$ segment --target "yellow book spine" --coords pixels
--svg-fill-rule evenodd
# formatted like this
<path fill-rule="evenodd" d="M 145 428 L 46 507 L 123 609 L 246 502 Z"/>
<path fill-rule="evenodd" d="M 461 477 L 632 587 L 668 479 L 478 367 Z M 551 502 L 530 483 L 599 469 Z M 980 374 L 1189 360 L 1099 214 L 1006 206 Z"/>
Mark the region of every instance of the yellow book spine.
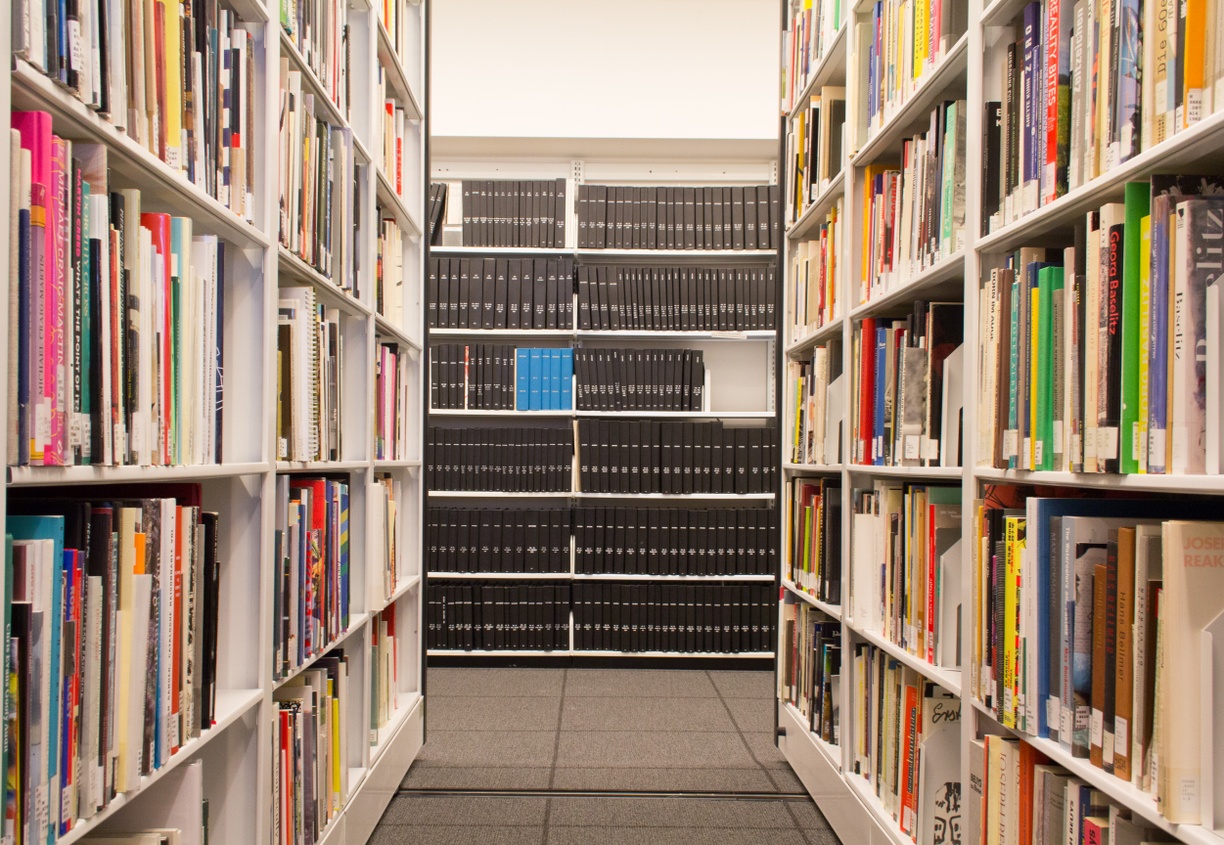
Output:
<path fill-rule="evenodd" d="M 1207 0 L 1180 0 L 1186 10 L 1185 19 L 1186 33 L 1184 41 L 1186 52 L 1185 58 L 1178 56 L 1179 62 L 1184 62 L 1183 105 L 1181 127 L 1186 128 L 1200 121 L 1204 116 L 1205 107 L 1210 108 L 1210 101 L 1207 97 L 1205 68 L 1206 60 L 1206 42 L 1208 27 Z"/>
<path fill-rule="evenodd" d="M 929 0 L 915 0 L 915 5 L 913 43 L 913 57 L 912 76 L 915 81 L 923 75 L 928 57 L 927 49 L 929 41 L 930 15 L 930 5 Z"/>
<path fill-rule="evenodd" d="M 1003 726 L 1012 728 L 1016 727 L 1016 681 L 1019 597 L 1017 588 L 1020 568 L 1019 542 L 1021 517 L 1008 517 L 1005 521 L 1005 578 L 1002 682 L 1001 686 L 1002 704 L 1000 710 Z"/>
<path fill-rule="evenodd" d="M 166 164 L 173 169 L 184 169 L 182 131 L 183 93 L 181 43 L 181 5 L 175 0 L 157 0 L 163 5 L 164 25 L 164 40 L 163 44 L 165 67 L 166 105 Z"/>

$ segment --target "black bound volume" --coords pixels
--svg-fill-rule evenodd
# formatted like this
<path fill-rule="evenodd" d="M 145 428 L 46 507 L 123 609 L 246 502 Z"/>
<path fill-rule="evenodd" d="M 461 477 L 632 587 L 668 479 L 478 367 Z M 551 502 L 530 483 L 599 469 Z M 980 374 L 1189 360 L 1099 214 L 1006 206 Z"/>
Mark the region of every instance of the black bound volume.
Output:
<path fill-rule="evenodd" d="M 774 328 L 777 286 L 775 266 L 724 268 L 715 267 L 591 265 L 577 266 L 577 280 L 579 331 L 617 330 L 698 331 L 706 332 L 770 330 Z M 432 267 L 430 285 L 432 290 L 435 271 Z M 439 319 L 447 310 L 439 306 Z"/>
<path fill-rule="evenodd" d="M 570 329 L 574 323 L 573 307 L 574 263 L 570 257 L 530 258 L 432 256 L 429 262 L 427 285 L 429 299 L 427 310 L 430 328 L 459 329 Z"/>
<path fill-rule="evenodd" d="M 579 228 L 578 245 L 584 249 L 622 249 L 713 250 L 777 249 L 780 192 L 777 185 L 743 186 L 661 187 L 606 186 L 590 184 L 580 186 L 576 207 Z"/>
<path fill-rule="evenodd" d="M 565 245 L 565 209 L 566 179 L 551 180 L 463 180 L 462 185 L 462 238 L 464 246 L 538 248 L 559 248 Z M 431 243 L 438 244 L 446 198 L 444 190 L 440 197 L 436 230 L 431 230 Z M 431 226 L 434 226 L 434 210 L 431 204 Z"/>

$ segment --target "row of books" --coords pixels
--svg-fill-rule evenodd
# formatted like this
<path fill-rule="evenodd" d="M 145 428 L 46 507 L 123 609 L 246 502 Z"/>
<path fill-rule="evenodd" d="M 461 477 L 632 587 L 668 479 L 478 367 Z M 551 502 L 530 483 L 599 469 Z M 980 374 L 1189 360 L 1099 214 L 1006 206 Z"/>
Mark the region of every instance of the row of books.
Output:
<path fill-rule="evenodd" d="M 570 554 L 571 514 L 568 508 L 450 508 L 431 506 L 426 512 L 425 539 L 425 563 L 429 572 L 566 573 L 570 571 Z"/>
<path fill-rule="evenodd" d="M 429 295 L 427 315 L 430 328 L 459 329 L 570 329 L 573 325 L 573 289 L 574 267 L 572 258 L 441 257 L 431 256 L 429 262 Z"/>
<path fill-rule="evenodd" d="M 796 243 L 789 256 L 789 281 L 785 292 L 789 314 L 791 339 L 798 339 L 830 323 L 842 315 L 845 308 L 838 295 L 838 275 L 844 242 L 844 199 L 840 196 L 833 203 L 820 222 L 814 235 Z"/>
<path fill-rule="evenodd" d="M 790 600 L 782 604 L 782 619 L 779 631 L 779 646 L 778 699 L 792 705 L 806 720 L 810 731 L 828 744 L 840 746 L 841 629 L 840 622 L 833 620 L 814 607 L 802 601 Z"/>
<path fill-rule="evenodd" d="M 854 730 L 851 756 L 854 775 L 865 778 L 887 812 L 897 822 L 902 834 L 924 845 L 935 845 L 945 831 L 959 829 L 963 809 L 960 770 L 960 737 L 961 703 L 958 697 L 921 677 L 917 672 L 874 646 L 860 643 L 854 645 L 850 702 Z"/>
<path fill-rule="evenodd" d="M 441 247 L 443 230 L 447 215 L 447 204 L 449 192 L 449 183 L 430 183 L 429 189 L 428 224 L 427 236 L 429 245 Z"/>
<path fill-rule="evenodd" d="M 573 510 L 575 572 L 585 574 L 678 575 L 723 576 L 773 574 L 776 559 L 774 539 L 777 528 L 776 511 L 772 508 L 659 508 L 579 507 Z"/>
<path fill-rule="evenodd" d="M 1200 655 L 1215 648 L 1203 633 L 1224 609 L 1216 550 L 1224 543 L 1224 524 L 1187 521 L 1218 516 L 1212 503 L 1192 500 L 1011 498 L 994 495 L 990 503 L 977 503 L 972 578 L 977 596 L 973 641 L 974 693 L 1007 728 L 1054 740 L 1071 753 L 1156 797 L 1162 813 L 1170 822 L 1198 824 L 1202 816 L 1200 801 L 1214 800 L 1204 786 L 1200 750 L 1214 735 L 1203 726 L 1210 717 L 1210 692 L 1219 681 L 1203 671 Z"/>
<path fill-rule="evenodd" d="M 371 565 L 366 575 L 367 606 L 372 608 L 383 607 L 397 591 L 403 579 L 401 571 L 401 534 L 399 516 L 399 501 L 396 484 L 392 476 L 378 473 L 367 489 L 367 506 L 372 518 L 372 527 L 369 536 L 371 552 L 367 557 Z"/>
<path fill-rule="evenodd" d="M 832 465 L 841 461 L 842 425 L 845 419 L 845 396 L 840 342 L 834 342 L 812 348 L 809 359 L 787 361 L 786 397 L 789 404 L 788 424 L 790 461 L 794 463 L 810 465 Z"/>
<path fill-rule="evenodd" d="M 303 89 L 303 73 L 290 69 L 289 59 L 282 57 L 279 96 L 279 241 L 282 246 L 341 289 L 355 294 L 359 247 L 358 221 L 361 198 L 352 129 L 331 125 L 313 93 Z"/>
<path fill-rule="evenodd" d="M 142 211 L 142 194 L 136 190 L 109 191 L 106 148 L 64 140 L 51 133 L 51 116 L 45 112 L 13 112 L 10 207 L 18 247 L 13 256 L 13 286 L 7 318 L 9 361 L 8 456 L 13 465 L 173 465 L 213 463 L 221 459 L 222 361 L 225 290 L 225 248 L 214 235 L 194 235 L 192 219 Z"/>
<path fill-rule="evenodd" d="M 398 606 L 392 603 L 373 618 L 370 628 L 370 698 L 369 743 L 371 747 L 379 745 L 379 731 L 391 722 L 400 706 L 398 672 L 399 662 L 397 626 Z"/>
<path fill-rule="evenodd" d="M 1131 816 L 1130 812 L 1111 803 L 1106 795 L 1060 766 L 1051 764 L 1040 751 L 1012 737 L 988 734 L 980 739 L 971 740 L 970 755 L 971 788 L 965 808 L 963 829 L 986 843 L 1017 841 L 1019 836 L 1035 845 L 1098 845 L 1105 843 L 1128 845 L 1176 841 L 1170 834 Z"/>
<path fill-rule="evenodd" d="M 801 3 L 792 0 L 783 35 L 782 58 L 782 113 L 790 113 L 797 103 L 798 98 L 805 89 L 811 77 L 827 56 L 844 22 L 841 0 L 819 0 Z"/>
<path fill-rule="evenodd" d="M 277 319 L 277 459 L 292 461 L 335 460 L 339 458 L 342 434 L 341 415 L 341 398 L 343 394 L 343 332 L 340 310 L 318 303 L 314 286 L 279 287 Z"/>
<path fill-rule="evenodd" d="M 386 72 L 380 63 L 377 69 L 377 82 L 380 98 L 383 105 L 381 112 L 381 170 L 397 196 L 402 196 L 404 192 L 405 141 L 409 133 L 414 131 L 404 105 L 388 95 L 387 88 Z"/>
<path fill-rule="evenodd" d="M 854 619 L 932 666 L 959 668 L 962 601 L 961 578 L 961 487 L 877 481 L 872 489 L 856 491 L 853 500 L 851 574 Z"/>
<path fill-rule="evenodd" d="M 464 246 L 487 247 L 559 248 L 565 247 L 566 201 L 566 179 L 559 178 L 554 180 L 463 180 L 461 202 L 462 224 L 462 242 Z"/>
<path fill-rule="evenodd" d="M 799 110 L 789 122 L 786 143 L 788 189 L 786 215 L 787 224 L 795 223 L 828 186 L 829 181 L 842 173 L 845 146 L 846 92 L 844 87 L 824 86 L 818 92 L 809 95 L 803 109 Z"/>
<path fill-rule="evenodd" d="M 802 591 L 832 605 L 840 605 L 842 593 L 842 538 L 841 534 L 842 490 L 837 478 L 794 477 L 787 481 L 786 500 L 789 507 L 784 542 L 784 577 Z"/>
<path fill-rule="evenodd" d="M 983 389 L 979 396 L 981 463 L 1009 468 L 1095 472 L 1209 474 L 1221 473 L 1221 357 L 1224 353 L 1217 269 L 1205 258 L 1224 229 L 1224 181 L 1221 177 L 1153 176 L 1150 182 L 1127 183 L 1123 203 L 1110 203 L 1088 214 L 1068 249 L 1023 248 L 998 263 L 983 281 L 981 307 Z"/>
<path fill-rule="evenodd" d="M 1219 13 L 1213 1 L 1185 5 L 1163 2 L 1144 4 L 1122 0 L 1099 3 L 1043 0 L 1026 4 L 1011 26 L 999 85 L 985 104 L 986 146 L 982 220 L 985 232 L 997 229 L 1052 201 L 1207 118 L 1219 106 L 1214 91 L 1224 80 L 1224 61 L 1212 42 Z"/>
<path fill-rule="evenodd" d="M 203 511 L 198 485 L 128 487 L 114 500 L 20 497 L 9 498 L 6 541 L 7 609 L 11 617 L 3 664 L 11 703 L 7 711 L 6 835 L 15 841 L 52 842 L 105 808 L 117 795 L 139 789 L 143 777 L 164 766 L 183 745 L 213 724 L 217 674 L 216 649 L 220 570 L 217 514 Z"/>
<path fill-rule="evenodd" d="M 42 72 L 189 181 L 246 220 L 254 219 L 254 110 L 255 38 L 232 13 L 213 0 L 206 0 L 186 6 L 142 5 L 129 7 L 109 0 L 88 0 L 70 9 L 48 0 L 20 0 L 12 5 L 12 53 Z"/>
<path fill-rule="evenodd" d="M 421 12 L 410 12 L 408 8 L 411 4 L 403 0 L 382 0 L 376 7 L 379 17 L 379 21 L 386 31 L 395 54 L 403 67 L 408 68 L 417 57 L 421 47 L 418 39 L 412 39 L 414 17 Z"/>
<path fill-rule="evenodd" d="M 350 601 L 350 485 L 345 481 L 319 477 L 279 475 L 276 480 L 276 500 L 273 559 L 275 563 L 273 597 L 273 674 L 276 679 L 284 677 L 308 660 L 324 652 L 330 643 L 348 628 Z"/>
<path fill-rule="evenodd" d="M 581 184 L 576 199 L 579 249 L 649 249 L 766 250 L 778 248 L 781 228 L 779 186 L 632 187 Z"/>
<path fill-rule="evenodd" d="M 349 657 L 341 649 L 321 657 L 310 667 L 273 692 L 273 707 L 272 842 L 276 845 L 293 845 L 318 841 L 330 822 L 338 816 L 347 801 L 349 783 L 349 734 L 345 721 L 353 696 L 360 693 L 350 687 Z"/>
<path fill-rule="evenodd" d="M 961 461 L 961 433 L 964 398 L 964 305 L 959 303 L 916 301 L 906 318 L 866 318 L 854 327 L 850 417 L 854 463 L 882 466 L 959 466 Z"/>
<path fill-rule="evenodd" d="M 351 57 L 351 36 L 348 20 L 348 7 L 339 0 L 280 0 L 280 25 L 292 43 L 305 66 L 314 76 L 326 95 L 345 119 L 349 119 L 352 100 L 350 73 Z"/>
<path fill-rule="evenodd" d="M 406 388 L 408 381 L 404 370 L 415 358 L 414 353 L 401 348 L 400 343 L 382 342 L 378 345 L 375 366 L 374 454 L 375 460 L 408 460 L 414 456 L 409 440 L 412 425 L 410 420 L 409 397 Z"/>
<path fill-rule="evenodd" d="M 405 273 L 405 234 L 396 218 L 377 205 L 374 212 L 380 221 L 375 264 L 375 312 L 384 317 L 394 326 L 404 327 L 405 280 L 413 278 L 411 261 L 407 266 L 409 272 Z"/>
<path fill-rule="evenodd" d="M 966 30 L 968 21 L 968 5 L 958 0 L 932 0 L 927 4 L 911 0 L 877 0 L 870 6 L 870 17 L 857 22 L 855 36 L 864 65 L 860 72 L 865 80 L 866 107 L 860 114 L 857 138 L 862 143 L 876 135 L 910 99 L 922 81 L 937 69 Z"/>
<path fill-rule="evenodd" d="M 585 331 L 701 331 L 705 332 L 773 330 L 775 315 L 775 269 L 772 265 L 761 267 L 632 266 L 582 264 L 577 269 L 578 310 L 578 329 Z"/>
<path fill-rule="evenodd" d="M 580 582 L 573 585 L 574 649 L 625 652 L 721 653 L 731 654 L 770 652 L 774 646 L 774 617 L 777 612 L 776 597 L 771 584 L 629 584 Z"/>
<path fill-rule="evenodd" d="M 432 426 L 426 446 L 426 477 L 429 490 L 450 490 L 512 492 L 566 492 L 571 490 L 573 473 L 573 428 L 517 427 L 478 427 L 448 428 Z"/>
<path fill-rule="evenodd" d="M 514 584 L 466 582 L 460 583 L 430 583 L 427 594 L 427 617 L 426 634 L 427 648 L 451 650 L 565 650 L 569 648 L 570 632 L 570 585 L 547 583 Z"/>
<path fill-rule="evenodd" d="M 703 351 L 699 349 L 657 348 L 580 348 L 574 350 L 574 361 L 576 405 L 579 410 L 632 411 L 706 411 L 705 390 L 707 376 Z"/>
<path fill-rule="evenodd" d="M 578 419 L 578 456 L 580 489 L 590 493 L 745 494 L 772 492 L 776 481 L 777 442 L 775 429 L 762 427 L 725 427 L 721 421 L 677 421 Z"/>
<path fill-rule="evenodd" d="M 429 348 L 431 409 L 511 410 L 514 406 L 514 387 L 513 374 L 515 346 L 505 344 L 443 344 L 431 344 Z"/>
<path fill-rule="evenodd" d="M 878 298 L 965 248 L 965 204 L 966 108 L 965 100 L 947 101 L 931 111 L 926 132 L 904 139 L 900 163 L 868 165 L 864 175 L 862 258 L 859 297 L 860 303 Z"/>

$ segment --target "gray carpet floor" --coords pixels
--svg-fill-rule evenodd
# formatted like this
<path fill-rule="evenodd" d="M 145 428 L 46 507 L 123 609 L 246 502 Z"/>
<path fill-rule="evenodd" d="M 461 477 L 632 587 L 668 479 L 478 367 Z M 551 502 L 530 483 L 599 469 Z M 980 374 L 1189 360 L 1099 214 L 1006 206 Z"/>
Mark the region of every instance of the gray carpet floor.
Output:
<path fill-rule="evenodd" d="M 837 840 L 773 743 L 773 674 L 767 672 L 631 669 L 434 668 L 429 671 L 426 701 L 427 741 L 372 838 L 371 845 L 445 845 L 474 842 L 543 845 L 637 843 L 721 845 L 768 841 L 773 845 L 837 845 Z M 581 792 L 637 794 L 586 795 Z"/>

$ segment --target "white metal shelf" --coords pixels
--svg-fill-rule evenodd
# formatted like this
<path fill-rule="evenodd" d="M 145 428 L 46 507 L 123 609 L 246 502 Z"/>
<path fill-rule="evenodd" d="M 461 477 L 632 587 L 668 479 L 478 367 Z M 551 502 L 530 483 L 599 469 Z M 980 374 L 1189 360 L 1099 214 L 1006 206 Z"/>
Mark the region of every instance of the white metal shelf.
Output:
<path fill-rule="evenodd" d="M 766 501 L 771 500 L 775 497 L 775 493 L 752 493 L 744 494 L 722 493 L 679 494 L 665 493 L 598 493 L 580 492 L 573 494 L 575 498 L 584 499 L 612 499 L 698 501 L 704 500 L 727 501 Z"/>
<path fill-rule="evenodd" d="M 375 459 L 373 463 L 375 471 L 404 469 L 413 470 L 420 469 L 423 463 L 419 460 Z"/>
<path fill-rule="evenodd" d="M 1167 474 L 1133 474 L 1087 473 L 1011 470 L 978 467 L 974 471 L 974 476 L 980 481 L 1002 483 L 1095 488 L 1110 490 L 1125 490 L 1197 494 L 1224 493 L 1224 476 Z"/>
<path fill-rule="evenodd" d="M 296 666 L 292 667 L 286 675 L 278 679 L 274 679 L 273 691 L 286 686 L 303 673 L 308 670 L 320 659 L 332 651 L 344 645 L 346 641 L 360 631 L 370 617 L 370 613 L 351 613 L 348 627 L 312 655 Z"/>
<path fill-rule="evenodd" d="M 777 251 L 770 249 L 761 250 L 733 249 L 729 250 L 699 249 L 668 250 L 664 249 L 634 249 L 583 248 L 572 251 L 580 261 L 611 260 L 627 259 L 637 261 L 645 259 L 669 262 L 670 263 L 690 261 L 701 263 L 750 261 L 756 263 L 777 259 Z"/>
<path fill-rule="evenodd" d="M 849 628 L 855 636 L 864 640 L 888 654 L 929 680 L 935 681 L 943 688 L 959 698 L 962 692 L 961 670 L 937 666 L 913 654 L 875 631 L 855 627 L 852 623 Z"/>
<path fill-rule="evenodd" d="M 597 573 L 575 573 L 572 578 L 576 581 L 631 581 L 654 582 L 691 582 L 695 583 L 732 581 L 737 582 L 764 582 L 773 583 L 776 579 L 771 575 L 656 575 L 628 573 L 623 574 Z"/>
<path fill-rule="evenodd" d="M 379 158 L 375 163 L 376 179 L 376 195 L 382 207 L 384 212 L 388 211 L 392 213 L 401 229 L 407 233 L 410 237 L 415 239 L 421 236 L 422 230 L 416 215 L 406 204 L 403 197 L 397 192 L 393 183 L 388 175 L 384 172 Z"/>
<path fill-rule="evenodd" d="M 363 460 L 346 460 L 332 461 L 323 460 L 319 461 L 276 461 L 276 473 L 347 473 L 363 471 L 369 467 L 369 461 Z"/>
<path fill-rule="evenodd" d="M 429 571 L 428 576 L 429 580 L 494 580 L 517 581 L 540 580 L 572 580 L 574 576 L 571 572 L 548 573 L 521 573 L 503 572 L 483 573 L 461 572 Z"/>
<path fill-rule="evenodd" d="M 377 605 L 371 608 L 369 614 L 372 618 L 394 604 L 401 598 L 419 586 L 423 581 L 420 575 L 410 575 L 412 576 L 401 577 L 401 581 L 389 597 Z"/>
<path fill-rule="evenodd" d="M 278 244 L 278 286 L 285 287 L 287 282 L 303 282 L 312 286 L 322 299 L 353 316 L 367 317 L 371 313 L 369 307 L 350 292 L 341 288 L 334 282 L 282 244 Z"/>
<path fill-rule="evenodd" d="M 849 22 L 844 20 L 838 29 L 823 56 L 818 59 L 809 74 L 809 79 L 796 97 L 788 116 L 792 120 L 804 109 L 811 96 L 819 93 L 820 88 L 832 84 L 844 84 L 846 75 L 846 57 Z"/>
<path fill-rule="evenodd" d="M 788 579 L 782 577 L 782 584 L 793 595 L 821 611 L 836 621 L 842 621 L 841 606 L 828 603 L 816 597 Z"/>
<path fill-rule="evenodd" d="M 771 419 L 776 415 L 770 411 L 680 411 L 634 410 L 603 411 L 597 410 L 577 410 L 572 415 L 582 418 L 648 418 L 671 419 L 732 419 L 736 420 Z"/>
<path fill-rule="evenodd" d="M 429 328 L 430 340 L 442 338 L 514 338 L 528 340 L 538 339 L 545 340 L 572 339 L 576 332 L 572 329 L 490 329 L 468 328 Z"/>
<path fill-rule="evenodd" d="M 850 313 L 850 321 L 857 322 L 867 317 L 883 313 L 902 304 L 910 304 L 919 299 L 926 299 L 964 276 L 966 251 L 962 249 L 917 273 L 888 290 L 876 295 L 852 309 Z M 955 301 L 963 302 L 963 284 L 956 286 Z"/>
<path fill-rule="evenodd" d="M 788 462 L 784 462 L 782 466 L 783 470 L 798 473 L 836 474 L 841 472 L 843 468 L 843 464 L 839 462 L 834 464 L 811 464 Z"/>
<path fill-rule="evenodd" d="M 840 758 L 840 747 L 828 742 L 810 730 L 807 726 L 807 719 L 791 702 L 781 702 L 782 706 L 797 725 L 804 727 L 800 735 L 816 749 L 830 766 L 840 771 L 841 767 Z M 789 730 L 786 734 L 788 741 L 794 738 Z"/>
<path fill-rule="evenodd" d="M 395 325 L 382 315 L 375 313 L 375 332 L 378 337 L 395 341 L 406 346 L 411 350 L 419 353 L 423 347 L 420 341 L 411 337 L 404 329 Z"/>
<path fill-rule="evenodd" d="M 404 67 L 385 25 L 380 16 L 374 15 L 378 44 L 377 53 L 379 62 L 383 67 L 392 92 L 405 108 L 406 113 L 412 121 L 420 121 L 423 113 Z"/>
<path fill-rule="evenodd" d="M 771 341 L 776 339 L 776 332 L 771 330 L 715 331 L 624 330 L 579 330 L 575 333 L 578 340 L 589 339 L 629 340 L 721 341 Z"/>
<path fill-rule="evenodd" d="M 532 247 L 502 247 L 480 246 L 444 245 L 429 245 L 430 254 L 443 254 L 461 256 L 465 255 L 476 256 L 574 256 L 574 250 L 562 247 L 558 248 Z"/>
<path fill-rule="evenodd" d="M 792 339 L 785 349 L 785 353 L 788 358 L 793 358 L 820 344 L 836 338 L 840 339 L 841 332 L 845 320 L 844 316 L 837 316 L 823 326 L 812 330 L 798 338 Z"/>
<path fill-rule="evenodd" d="M 270 465 L 265 463 L 222 463 L 203 465 L 150 466 L 127 465 L 123 466 L 62 466 L 58 467 L 16 466 L 7 468 L 8 484 L 12 488 L 45 486 L 110 484 L 140 482 L 156 483 L 204 480 L 262 474 L 268 471 Z"/>
<path fill-rule="evenodd" d="M 371 767 L 377 764 L 396 735 L 414 714 L 414 711 L 422 704 L 422 697 L 415 691 L 397 693 L 397 706 L 395 714 L 388 722 L 375 730 L 375 740 L 371 749 Z"/>
<path fill-rule="evenodd" d="M 568 418 L 573 416 L 574 412 L 569 410 L 525 411 L 511 409 L 497 410 L 440 409 L 430 408 L 429 415 L 435 417 L 504 417 L 539 418 Z"/>
<path fill-rule="evenodd" d="M 885 808 L 880 798 L 875 793 L 869 781 L 861 775 L 848 771 L 845 776 L 848 784 L 874 822 L 889 838 L 893 845 L 913 845 L 913 841 L 900 830 L 899 824 Z"/>
<path fill-rule="evenodd" d="M 805 208 L 798 219 L 787 228 L 786 237 L 788 241 L 800 241 L 824 219 L 824 215 L 833 205 L 836 199 L 845 193 L 845 169 L 840 169 L 832 175 L 813 201 Z"/>
<path fill-rule="evenodd" d="M 883 124 L 849 157 L 855 167 L 864 166 L 878 159 L 899 145 L 903 138 L 917 127 L 927 123 L 930 109 L 945 98 L 948 91 L 954 88 L 964 90 L 968 63 L 968 33 L 965 33 L 947 52 L 938 65 L 927 72 L 918 82 L 909 96 Z"/>
<path fill-rule="evenodd" d="M 317 116 L 320 105 L 323 116 L 330 125 L 337 128 L 350 128 L 348 116 L 342 112 L 338 105 L 294 43 L 291 35 L 277 23 L 277 29 L 280 35 L 281 54 L 289 59 L 295 70 L 299 71 L 306 85 L 315 99 Z"/>
<path fill-rule="evenodd" d="M 859 475 L 884 478 L 907 478 L 937 480 L 962 480 L 964 470 L 959 467 L 940 467 L 880 466 L 857 464 L 845 464 L 845 469 L 853 475 Z"/>
<path fill-rule="evenodd" d="M 467 498 L 493 498 L 516 499 L 546 499 L 569 498 L 574 495 L 574 491 L 546 492 L 518 492 L 496 491 L 463 491 L 430 489 L 429 494 L 430 498 L 462 499 Z"/>
<path fill-rule="evenodd" d="M 14 59 L 11 75 L 12 109 L 35 109 L 50 112 L 54 131 L 62 136 L 99 143 L 107 147 L 107 164 L 115 182 L 140 188 L 144 210 L 167 210 L 192 218 L 195 234 L 212 233 L 231 244 L 244 248 L 264 249 L 271 243 L 269 236 L 187 179 L 185 172 L 173 170 L 156 156 L 68 93 L 22 59 Z"/>
<path fill-rule="evenodd" d="M 200 732 L 199 736 L 183 743 L 178 752 L 171 755 L 165 764 L 148 775 L 141 777 L 138 787 L 131 791 L 117 794 L 106 807 L 87 820 L 76 820 L 74 827 L 63 836 L 56 839 L 56 845 L 71 845 L 96 830 L 122 808 L 130 804 L 181 764 L 197 755 L 212 741 L 258 706 L 264 698 L 263 690 L 255 689 L 222 690 L 217 691 L 214 726 Z"/>

